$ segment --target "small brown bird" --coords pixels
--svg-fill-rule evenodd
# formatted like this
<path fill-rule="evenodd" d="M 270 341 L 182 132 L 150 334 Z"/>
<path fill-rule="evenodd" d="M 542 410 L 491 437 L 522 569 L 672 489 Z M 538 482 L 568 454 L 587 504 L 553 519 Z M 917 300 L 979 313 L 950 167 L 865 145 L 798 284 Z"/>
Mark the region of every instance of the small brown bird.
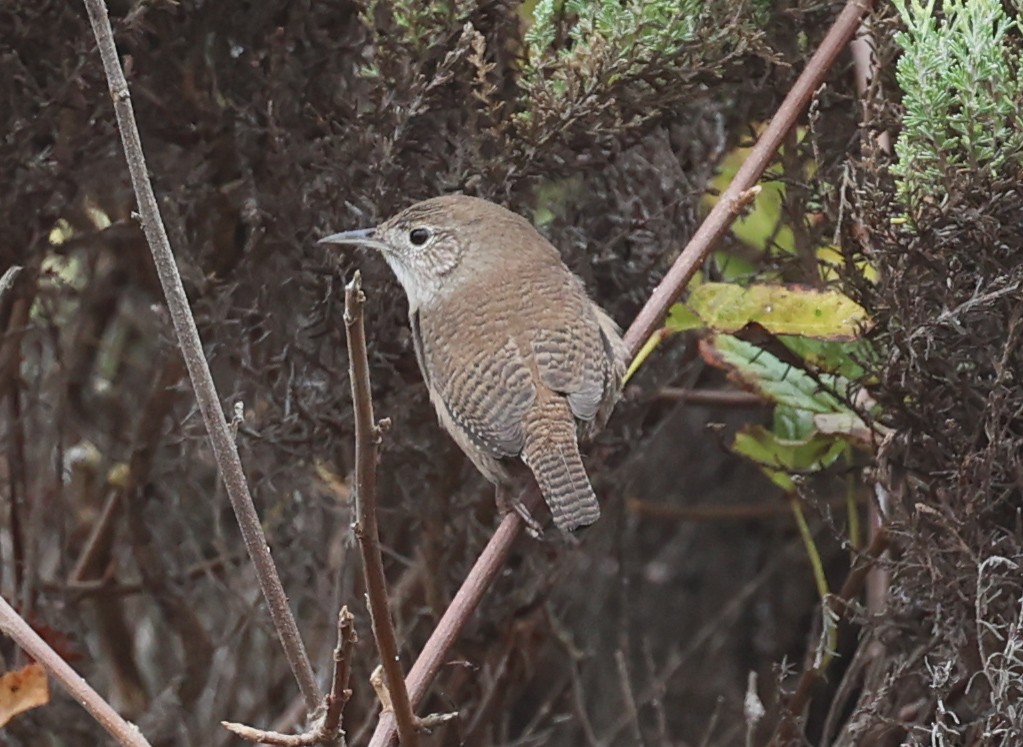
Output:
<path fill-rule="evenodd" d="M 566 267 L 555 248 L 524 218 L 489 201 L 453 194 L 415 204 L 375 228 L 339 233 L 321 239 L 319 243 L 363 245 L 380 250 L 407 294 L 416 356 L 440 421 L 479 470 L 497 487 L 500 508 L 507 511 L 506 491 L 512 486 L 508 460 L 520 458 L 534 475 L 557 526 L 564 531 L 588 525 L 599 519 L 600 509 L 581 460 L 576 433 L 588 436 L 603 428 L 620 393 L 627 355 L 617 326 L 588 296 L 581 280 Z"/>

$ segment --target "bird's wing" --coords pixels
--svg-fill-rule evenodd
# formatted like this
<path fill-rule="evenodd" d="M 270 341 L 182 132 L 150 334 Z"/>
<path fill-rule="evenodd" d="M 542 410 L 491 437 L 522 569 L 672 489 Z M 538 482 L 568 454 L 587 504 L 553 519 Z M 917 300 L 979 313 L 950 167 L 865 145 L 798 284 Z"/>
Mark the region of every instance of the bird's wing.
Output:
<path fill-rule="evenodd" d="M 518 456 L 524 445 L 523 418 L 537 398 L 530 368 L 513 339 L 508 338 L 502 346 L 499 340 L 489 346 L 481 339 L 468 359 L 455 360 L 449 347 L 437 342 L 458 333 L 450 319 L 432 317 L 425 319 L 418 313 L 413 316 L 412 329 L 418 360 L 436 408 L 444 408 L 452 424 L 460 429 L 467 439 L 487 453 L 501 457 Z M 423 335 L 424 324 L 431 328 Z"/>
<path fill-rule="evenodd" d="M 541 381 L 553 390 L 566 395 L 573 415 L 583 421 L 593 421 L 610 392 L 617 384 L 614 380 L 619 352 L 615 342 L 619 339 L 612 321 L 602 325 L 603 314 L 582 292 L 563 299 L 556 315 L 557 323 L 533 330 L 532 346 Z"/>

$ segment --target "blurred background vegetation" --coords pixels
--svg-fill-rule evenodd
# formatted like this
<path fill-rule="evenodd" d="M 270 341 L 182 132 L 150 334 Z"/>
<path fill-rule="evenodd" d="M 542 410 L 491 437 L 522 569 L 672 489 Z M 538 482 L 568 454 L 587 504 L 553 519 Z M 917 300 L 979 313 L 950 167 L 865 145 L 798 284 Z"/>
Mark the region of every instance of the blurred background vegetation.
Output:
<path fill-rule="evenodd" d="M 844 55 L 779 155 L 756 205 L 716 253 L 632 379 L 609 427 L 587 455 L 605 516 L 571 543 L 549 531 L 543 541 L 522 540 L 441 674 L 424 711 L 462 710 L 462 719 L 425 739 L 432 745 L 762 745 L 786 717 L 782 697 L 818 650 L 822 593 L 840 587 L 866 540 L 869 511 L 885 514 L 895 545 L 874 583 L 886 604 L 860 600 L 841 635 L 793 744 L 1023 744 L 1023 656 L 1019 651 L 1023 483 L 1023 213 L 1019 11 L 994 2 L 882 3 L 870 21 L 877 72 L 861 96 Z M 342 316 L 342 282 L 359 266 L 364 278 L 376 414 L 393 419 L 380 462 L 383 538 L 405 665 L 414 658 L 496 524 L 492 492 L 437 424 L 411 350 L 403 293 L 378 256 L 327 252 L 314 241 L 328 232 L 371 225 L 421 198 L 458 190 L 497 201 L 533 219 L 621 326 L 628 325 L 796 78 L 840 7 L 820 0 L 445 2 L 113 2 L 109 5 L 157 195 L 225 409 L 237 418 L 238 443 L 267 535 L 315 666 L 328 677 L 339 605 L 352 606 L 360 634 L 345 724 L 351 744 L 362 744 L 377 715 L 368 676 L 375 662 L 351 530 L 352 419 Z M 301 725 L 301 702 L 267 617 L 198 417 L 140 229 L 105 81 L 83 6 L 46 0 L 0 6 L 1 269 L 22 268 L 0 297 L 1 591 L 155 745 L 229 745 L 221 719 L 289 729 Z M 782 285 L 856 304 L 848 329 L 808 340 L 804 318 L 789 337 L 755 315 L 729 327 L 707 304 L 723 283 L 754 295 Z M 97 745 L 106 737 L 77 704 L 59 692 L 51 704 L 10 722 L 4 736 L 12 745 Z M 821 430 L 820 409 L 849 417 L 839 434 Z M 0 653 L 10 669 L 21 655 L 5 640 Z M 776 392 L 795 381 L 807 384 L 786 400 Z"/>

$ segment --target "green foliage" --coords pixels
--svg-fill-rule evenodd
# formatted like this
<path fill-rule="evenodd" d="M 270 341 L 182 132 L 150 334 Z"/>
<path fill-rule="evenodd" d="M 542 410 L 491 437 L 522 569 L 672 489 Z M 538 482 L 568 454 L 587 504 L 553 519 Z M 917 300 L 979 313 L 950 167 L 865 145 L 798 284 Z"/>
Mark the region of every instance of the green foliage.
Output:
<path fill-rule="evenodd" d="M 730 372 L 730 377 L 775 404 L 771 429 L 758 425 L 747 426 L 738 432 L 731 446 L 733 451 L 754 461 L 775 484 L 789 492 L 796 488 L 789 474 L 817 472 L 829 466 L 855 442 L 862 441 L 867 428 L 861 419 L 843 400 L 851 388 L 851 382 L 839 374 L 821 374 L 816 376 L 794 367 L 756 346 L 729 335 L 716 335 L 703 341 L 701 351 L 706 362 Z"/>
<path fill-rule="evenodd" d="M 705 3 L 689 0 L 631 0 L 623 4 L 617 0 L 540 0 L 534 8 L 532 25 L 526 36 L 529 59 L 533 61 L 543 59 L 554 45 L 561 19 L 565 16 L 574 16 L 575 20 L 565 31 L 571 45 L 556 54 L 562 59 L 569 57 L 580 58 L 597 45 L 606 45 L 624 52 L 639 53 L 634 63 L 647 64 L 656 56 L 670 54 L 683 44 L 691 42 L 702 19 Z"/>
<path fill-rule="evenodd" d="M 923 199 L 941 200 L 943 195 L 953 190 L 964 171 L 976 178 L 1012 178 L 1023 165 L 1023 124 L 1020 113 L 1023 102 L 1023 78 L 1020 74 L 1019 22 L 1007 16 L 1000 0 L 953 0 L 943 3 L 943 19 L 935 14 L 935 1 L 896 0 L 896 6 L 907 29 L 895 37 L 904 52 L 897 65 L 897 80 L 904 93 L 903 129 L 896 143 L 898 162 L 893 168 L 902 200 L 911 210 Z"/>
<path fill-rule="evenodd" d="M 524 94 L 516 120 L 528 139 L 543 141 L 574 126 L 606 120 L 619 128 L 634 126 L 651 116 L 692 101 L 696 82 L 722 73 L 725 63 L 745 53 L 759 34 L 757 20 L 762 16 L 760 5 L 750 2 L 678 0 L 540 0 L 534 5 L 530 27 L 525 36 L 525 62 L 519 84 Z M 657 96 L 659 113 L 649 108 L 650 94 Z M 541 138 L 529 138 L 532 133 L 542 134 Z"/>
<path fill-rule="evenodd" d="M 826 413 L 847 412 L 848 408 L 832 392 L 839 392 L 844 395 L 850 383 L 840 376 L 826 375 L 816 379 L 805 371 L 795 368 L 753 344 L 728 335 L 716 335 L 704 342 L 702 348 L 704 357 L 709 363 L 729 371 L 732 377 L 776 404 L 784 405 L 797 411 L 811 413 Z"/>

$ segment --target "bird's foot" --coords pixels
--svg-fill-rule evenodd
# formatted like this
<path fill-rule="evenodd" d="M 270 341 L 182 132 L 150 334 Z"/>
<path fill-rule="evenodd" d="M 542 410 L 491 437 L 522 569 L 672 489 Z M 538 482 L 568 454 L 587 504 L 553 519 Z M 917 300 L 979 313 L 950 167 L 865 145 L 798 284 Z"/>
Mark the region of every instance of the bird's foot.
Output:
<path fill-rule="evenodd" d="M 523 520 L 527 533 L 534 539 L 539 540 L 543 540 L 543 531 L 542 527 L 531 514 L 526 506 L 520 500 L 516 500 L 511 504 L 511 509 Z"/>
<path fill-rule="evenodd" d="M 516 513 L 524 522 L 527 533 L 535 539 L 541 540 L 543 536 L 543 528 L 532 515 L 528 509 L 520 500 L 513 498 L 511 490 L 499 484 L 496 489 L 496 501 L 498 510 L 502 517 L 512 512 Z"/>

